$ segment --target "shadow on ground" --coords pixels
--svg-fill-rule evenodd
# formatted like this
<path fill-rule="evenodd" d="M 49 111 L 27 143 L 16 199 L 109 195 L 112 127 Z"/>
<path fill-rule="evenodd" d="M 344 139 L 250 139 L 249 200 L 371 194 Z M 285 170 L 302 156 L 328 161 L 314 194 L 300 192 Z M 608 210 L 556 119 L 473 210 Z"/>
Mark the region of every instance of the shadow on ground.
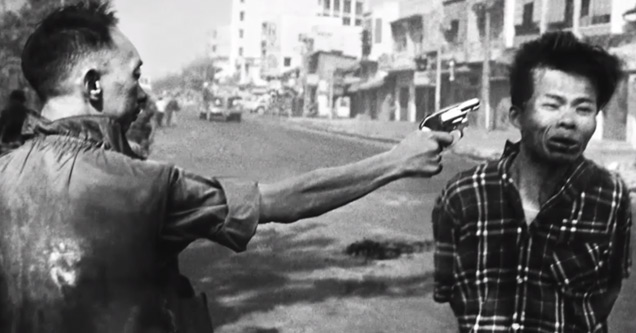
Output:
<path fill-rule="evenodd" d="M 197 290 L 208 294 L 210 311 L 215 327 L 236 322 L 242 317 L 252 313 L 269 311 L 278 306 L 284 306 L 299 303 L 317 303 L 332 298 L 409 297 L 424 296 L 432 292 L 432 275 L 391 276 L 370 274 L 363 269 L 373 263 L 365 258 L 347 256 L 344 249 L 334 245 L 335 240 L 315 235 L 320 225 L 314 224 L 293 228 L 293 232 L 285 231 L 285 233 L 270 229 L 260 230 L 258 236 L 251 242 L 250 247 L 245 253 L 235 254 L 218 246 L 200 243 L 190 248 L 182 255 L 181 264 L 183 272 L 189 276 Z M 253 332 L 277 332 L 269 330 L 254 328 Z M 206 263 L 200 263 L 203 257 Z"/>

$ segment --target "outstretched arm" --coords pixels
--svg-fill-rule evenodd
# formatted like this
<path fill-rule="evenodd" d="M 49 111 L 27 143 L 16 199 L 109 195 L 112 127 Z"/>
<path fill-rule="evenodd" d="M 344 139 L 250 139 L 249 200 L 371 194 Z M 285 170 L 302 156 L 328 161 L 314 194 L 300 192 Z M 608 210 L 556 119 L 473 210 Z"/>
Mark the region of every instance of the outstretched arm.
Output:
<path fill-rule="evenodd" d="M 441 158 L 440 153 L 443 147 L 447 146 L 453 141 L 453 137 L 447 133 L 435 132 L 424 132 L 416 131 L 391 150 L 354 163 L 338 167 L 320 169 L 295 177 L 271 184 L 258 184 L 261 195 L 260 216 L 260 223 L 275 222 L 286 223 L 320 215 L 352 202 L 393 181 L 403 177 L 429 177 L 441 172 Z"/>

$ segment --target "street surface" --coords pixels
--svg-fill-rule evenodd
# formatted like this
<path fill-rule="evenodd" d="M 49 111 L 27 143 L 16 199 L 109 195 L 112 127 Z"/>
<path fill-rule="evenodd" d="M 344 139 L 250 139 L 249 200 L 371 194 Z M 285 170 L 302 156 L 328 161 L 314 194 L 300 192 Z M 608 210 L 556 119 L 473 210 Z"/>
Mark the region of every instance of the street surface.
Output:
<path fill-rule="evenodd" d="M 449 308 L 432 303 L 432 255 L 429 248 L 391 260 L 367 260 L 347 255 L 345 250 L 349 244 L 366 239 L 414 242 L 432 239 L 430 214 L 435 198 L 448 179 L 458 171 L 471 167 L 475 163 L 453 155 L 445 155 L 443 173 L 432 179 L 407 179 L 395 182 L 350 205 L 316 218 L 300 221 L 292 225 L 262 225 L 245 253 L 237 254 L 210 242 L 198 242 L 190 246 L 181 256 L 182 271 L 189 276 L 198 291 L 207 293 L 216 332 L 271 332 L 455 332 L 455 322 Z M 206 122 L 198 119 L 194 112 L 182 111 L 177 128 L 161 129 L 157 135 L 152 158 L 167 161 L 202 174 L 217 176 L 238 176 L 266 182 L 278 180 L 320 167 L 331 167 L 358 160 L 389 149 L 392 145 L 292 129 L 279 125 L 276 120 L 248 117 L 241 123 Z M 622 298 L 615 312 L 614 332 L 635 331 L 632 308 Z M 624 292 L 636 291 L 632 282 Z"/>

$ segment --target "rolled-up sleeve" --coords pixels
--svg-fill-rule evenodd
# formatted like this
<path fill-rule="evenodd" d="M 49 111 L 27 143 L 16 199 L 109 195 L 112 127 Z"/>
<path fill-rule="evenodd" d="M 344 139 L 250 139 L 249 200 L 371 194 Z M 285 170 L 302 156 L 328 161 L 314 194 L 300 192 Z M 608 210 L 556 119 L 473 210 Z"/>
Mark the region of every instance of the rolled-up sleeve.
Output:
<path fill-rule="evenodd" d="M 197 175 L 175 168 L 171 176 L 167 207 L 167 216 L 162 232 L 162 240 L 177 243 L 188 243 L 198 239 L 208 239 L 238 252 L 244 251 L 248 243 L 255 233 L 259 221 L 260 209 L 260 195 L 257 182 L 228 178 L 209 178 Z"/>

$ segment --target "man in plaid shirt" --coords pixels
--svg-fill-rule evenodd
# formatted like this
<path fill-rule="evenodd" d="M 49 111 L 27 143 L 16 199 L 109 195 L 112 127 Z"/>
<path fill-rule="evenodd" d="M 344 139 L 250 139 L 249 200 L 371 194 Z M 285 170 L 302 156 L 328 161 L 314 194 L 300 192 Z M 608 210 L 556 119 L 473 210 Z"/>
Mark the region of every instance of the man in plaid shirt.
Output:
<path fill-rule="evenodd" d="M 622 279 L 628 276 L 631 262 L 629 250 L 631 215 L 628 189 L 619 177 L 583 157 L 583 153 L 596 127 L 596 116 L 611 98 L 622 75 L 619 60 L 602 49 L 581 42 L 571 33 L 558 32 L 547 34 L 520 47 L 510 72 L 511 96 L 510 122 L 521 131 L 521 140 L 513 144 L 508 142 L 499 161 L 487 163 L 457 175 L 449 182 L 438 199 L 432 215 L 435 241 L 435 301 L 449 303 L 457 318 L 461 332 L 607 332 L 606 322 L 620 290 Z"/>

